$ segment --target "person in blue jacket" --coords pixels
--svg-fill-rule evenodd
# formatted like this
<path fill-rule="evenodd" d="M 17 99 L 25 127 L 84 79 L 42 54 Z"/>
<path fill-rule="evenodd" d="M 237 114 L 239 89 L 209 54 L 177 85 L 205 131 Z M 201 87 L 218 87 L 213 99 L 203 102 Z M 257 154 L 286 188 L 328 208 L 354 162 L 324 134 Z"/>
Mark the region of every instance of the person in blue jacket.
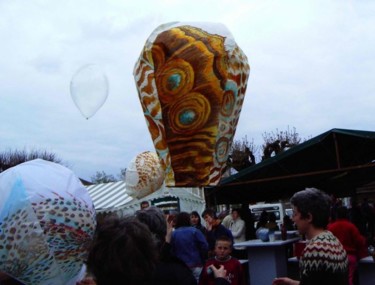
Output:
<path fill-rule="evenodd" d="M 208 244 L 205 237 L 200 230 L 190 225 L 190 214 L 186 212 L 180 212 L 176 217 L 176 222 L 175 229 L 172 233 L 171 240 L 171 250 L 174 255 L 185 263 L 191 270 L 193 274 L 197 281 L 198 281 L 203 266 L 207 257 L 208 249 Z"/>

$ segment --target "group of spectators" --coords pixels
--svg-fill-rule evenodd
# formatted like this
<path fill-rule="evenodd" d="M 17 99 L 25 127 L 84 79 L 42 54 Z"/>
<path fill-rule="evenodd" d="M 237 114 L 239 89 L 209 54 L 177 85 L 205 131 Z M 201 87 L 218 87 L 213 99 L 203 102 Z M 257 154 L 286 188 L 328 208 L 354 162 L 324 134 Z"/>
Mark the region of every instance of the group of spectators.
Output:
<path fill-rule="evenodd" d="M 223 226 L 215 211 L 211 209 L 205 209 L 201 215 L 195 211 L 191 213 L 181 212 L 174 217 L 164 213 L 158 208 L 150 206 L 146 203 L 141 203 L 141 210 L 137 211 L 134 216 L 120 218 L 116 216 L 110 216 L 104 219 L 102 223 L 98 225 L 96 236 L 87 259 L 87 271 L 88 275 L 79 285 L 144 284 L 167 285 L 222 284 L 245 285 L 245 279 L 241 264 L 238 259 L 231 255 L 234 241 L 231 231 Z M 201 221 L 201 216 L 205 222 L 205 227 Z"/>
<path fill-rule="evenodd" d="M 255 229 L 252 219 L 247 219 L 243 209 L 233 209 L 231 213 L 218 217 L 213 209 L 205 209 L 201 215 L 195 211 L 190 213 L 182 212 L 174 216 L 164 213 L 158 208 L 150 206 L 148 202 L 141 202 L 141 208 L 135 214 L 127 217 L 107 216 L 97 227 L 96 234 L 87 257 L 87 276 L 77 285 L 109 285 L 113 284 L 138 285 L 180 285 L 211 285 L 245 284 L 245 276 L 240 261 L 245 251 L 242 247 L 233 249 L 233 244 L 254 238 Z M 323 284 L 356 285 L 355 275 L 359 259 L 368 255 L 366 238 L 355 224 L 351 222 L 348 209 L 342 205 L 335 205 L 333 212 L 332 199 L 323 192 L 313 188 L 308 188 L 293 195 L 291 202 L 293 210 L 292 221 L 284 220 L 284 226 L 288 223 L 306 238 L 307 242 L 300 258 L 300 280 L 293 280 L 287 277 L 275 276 L 273 285 Z M 256 227 L 266 227 L 275 230 L 278 226 L 273 216 L 265 213 L 258 223 Z M 202 224 L 201 217 L 206 222 Z"/>
<path fill-rule="evenodd" d="M 369 199 L 365 197 L 360 202 L 357 198 L 352 198 L 350 208 L 348 208 L 347 217 L 358 229 L 360 233 L 364 236 L 369 244 L 375 244 L 375 207 L 373 203 L 371 203 Z M 332 195 L 331 220 L 334 221 L 338 218 L 338 209 L 343 206 L 342 200 L 336 198 Z"/>
<path fill-rule="evenodd" d="M 111 217 L 98 227 L 97 236 L 87 261 L 88 271 L 95 279 L 95 283 L 85 283 L 87 279 L 79 284 L 117 284 L 115 280 L 125 280 L 120 284 L 200 284 L 245 284 L 245 275 L 239 260 L 248 257 L 244 248 L 234 248 L 232 244 L 255 238 L 255 230 L 260 227 L 265 227 L 271 230 L 278 230 L 279 226 L 276 222 L 276 217 L 266 212 L 262 214 L 260 220 L 255 226 L 252 219 L 247 219 L 243 209 L 234 209 L 229 213 L 218 217 L 214 209 L 205 209 L 201 215 L 195 211 L 190 213 L 180 212 L 173 219 L 168 215 L 163 214 L 160 209 L 141 204 L 142 209 L 136 212 L 135 217 L 120 218 Z M 300 259 L 300 280 L 293 280 L 287 277 L 276 277 L 272 285 L 325 284 L 351 285 L 355 284 L 355 274 L 359 259 L 367 255 L 365 238 L 354 224 L 349 221 L 348 209 L 342 205 L 335 208 L 335 218 L 332 220 L 332 205 L 330 197 L 317 189 L 311 188 L 296 193 L 291 199 L 293 210 L 292 220 L 287 215 L 283 223 L 289 229 L 297 229 L 308 241 Z M 201 217 L 205 221 L 203 226 Z"/>

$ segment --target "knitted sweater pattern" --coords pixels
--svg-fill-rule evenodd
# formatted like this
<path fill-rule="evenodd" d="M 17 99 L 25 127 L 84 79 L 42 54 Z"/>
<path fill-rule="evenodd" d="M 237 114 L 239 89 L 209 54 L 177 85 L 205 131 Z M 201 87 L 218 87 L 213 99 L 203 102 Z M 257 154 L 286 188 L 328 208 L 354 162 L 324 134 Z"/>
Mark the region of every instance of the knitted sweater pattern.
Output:
<path fill-rule="evenodd" d="M 300 262 L 300 267 L 301 281 L 307 280 L 312 277 L 314 280 L 317 276 L 315 275 L 325 276 L 325 278 L 336 278 L 341 279 L 347 275 L 348 269 L 348 265 L 347 254 L 339 240 L 329 231 L 325 231 L 310 240 L 303 252 Z M 309 282 L 300 282 L 303 284 L 307 284 Z"/>

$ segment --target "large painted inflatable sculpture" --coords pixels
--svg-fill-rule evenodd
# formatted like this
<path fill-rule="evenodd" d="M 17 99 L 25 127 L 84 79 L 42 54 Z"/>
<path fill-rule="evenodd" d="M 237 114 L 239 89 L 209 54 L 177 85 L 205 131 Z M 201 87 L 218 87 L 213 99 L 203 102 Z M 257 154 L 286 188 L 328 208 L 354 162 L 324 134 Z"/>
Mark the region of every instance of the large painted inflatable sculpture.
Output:
<path fill-rule="evenodd" d="M 245 94 L 250 69 L 246 56 L 237 45 L 227 28 L 221 24 L 209 23 L 170 23 L 158 27 L 148 39 L 134 69 L 134 74 L 139 96 L 149 130 L 156 150 L 166 174 L 165 185 L 180 187 L 217 185 L 223 172 L 235 132 Z"/>
<path fill-rule="evenodd" d="M 90 197 L 87 190 L 73 172 L 61 165 L 51 162 L 37 159 L 20 164 L 5 171 L 0 174 L 0 271 L 27 285 L 75 285 L 77 281 L 81 279 L 85 273 L 84 264 L 96 227 L 95 211 Z"/>

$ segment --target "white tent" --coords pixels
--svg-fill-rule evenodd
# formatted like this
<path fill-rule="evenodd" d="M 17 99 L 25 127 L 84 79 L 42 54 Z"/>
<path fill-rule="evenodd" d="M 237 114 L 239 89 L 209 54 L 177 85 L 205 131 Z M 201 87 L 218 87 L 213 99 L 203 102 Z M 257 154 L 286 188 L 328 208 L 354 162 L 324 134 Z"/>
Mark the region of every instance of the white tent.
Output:
<path fill-rule="evenodd" d="M 126 192 L 125 181 L 120 181 L 118 182 L 104 183 L 87 186 L 87 189 L 93 201 L 95 209 L 97 213 L 116 213 L 121 216 L 129 214 L 134 214 L 134 212 L 140 209 L 140 203 L 143 201 L 148 201 L 152 204 L 155 204 L 157 200 L 164 200 L 160 198 L 175 197 L 179 202 L 179 210 L 187 212 L 196 211 L 201 214 L 205 207 L 205 201 L 203 197 L 203 189 L 198 187 L 190 188 L 172 188 L 163 186 L 157 191 L 141 199 L 131 198 Z"/>

